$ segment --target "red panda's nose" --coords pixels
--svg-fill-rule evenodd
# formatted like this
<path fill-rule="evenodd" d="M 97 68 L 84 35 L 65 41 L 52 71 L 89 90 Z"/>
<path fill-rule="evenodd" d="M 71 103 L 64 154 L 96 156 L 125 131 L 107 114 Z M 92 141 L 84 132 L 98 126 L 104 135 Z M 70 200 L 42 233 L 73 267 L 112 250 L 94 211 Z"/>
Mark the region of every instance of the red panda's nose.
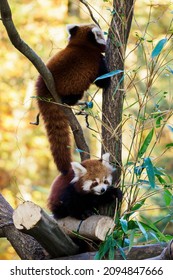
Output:
<path fill-rule="evenodd" d="M 105 188 L 102 188 L 101 191 L 101 193 L 104 193 L 106 191 Z"/>

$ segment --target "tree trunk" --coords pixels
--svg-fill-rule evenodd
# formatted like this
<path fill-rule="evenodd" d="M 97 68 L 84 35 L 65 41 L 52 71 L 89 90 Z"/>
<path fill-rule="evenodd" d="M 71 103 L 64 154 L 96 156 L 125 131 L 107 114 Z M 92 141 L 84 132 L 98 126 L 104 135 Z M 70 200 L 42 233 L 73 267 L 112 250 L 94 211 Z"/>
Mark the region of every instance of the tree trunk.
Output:
<path fill-rule="evenodd" d="M 109 88 L 103 92 L 102 117 L 102 142 L 103 140 L 102 153 L 109 151 L 111 155 L 111 159 L 115 164 L 116 168 L 116 172 L 114 178 L 114 180 L 118 185 L 120 181 L 122 162 L 121 154 L 122 152 L 122 117 L 124 94 L 124 73 L 116 75 L 111 78 L 111 84 Z M 124 66 L 125 52 L 130 29 L 133 15 L 134 0 L 114 0 L 113 7 L 114 11 L 108 35 L 107 48 L 106 55 L 106 59 L 108 63 L 110 71 L 116 70 L 120 70 L 124 71 Z"/>

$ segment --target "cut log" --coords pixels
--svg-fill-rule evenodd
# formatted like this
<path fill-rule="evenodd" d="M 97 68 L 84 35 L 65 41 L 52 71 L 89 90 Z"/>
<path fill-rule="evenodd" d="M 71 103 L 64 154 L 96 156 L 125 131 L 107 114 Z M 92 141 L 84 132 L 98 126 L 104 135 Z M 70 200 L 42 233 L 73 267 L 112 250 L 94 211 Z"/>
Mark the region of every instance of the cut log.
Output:
<path fill-rule="evenodd" d="M 101 240 L 101 241 L 105 240 L 105 238 L 107 234 L 112 232 L 115 226 L 115 224 L 112 218 L 106 216 L 94 215 L 83 221 L 80 221 L 76 219 L 71 217 L 67 217 L 62 219 L 57 220 L 57 222 L 61 229 L 67 234 L 72 237 L 74 237 L 74 235 L 78 234 L 84 237 L 94 240 Z"/>
<path fill-rule="evenodd" d="M 29 201 L 27 201 L 22 204 L 18 206 L 16 210 L 14 210 L 13 217 L 13 221 L 16 228 L 21 231 L 33 236 L 49 253 L 53 258 L 55 258 L 63 256 L 76 254 L 78 251 L 78 247 L 59 227 L 55 220 L 46 213 L 37 205 Z"/>
<path fill-rule="evenodd" d="M 85 238 L 93 240 L 98 240 L 103 241 L 108 233 L 112 232 L 115 226 L 113 219 L 109 217 L 96 215 L 92 216 L 85 220 L 81 221 L 71 217 L 66 217 L 66 218 L 57 220 L 57 221 L 44 212 L 40 207 L 32 202 L 27 201 L 22 204 L 14 211 L 13 216 L 13 221 L 15 226 L 18 230 L 22 231 L 31 235 L 48 251 L 50 255 L 54 258 L 76 254 L 79 250 L 78 246 L 72 241 L 70 237 L 76 237 L 79 235 Z"/>
<path fill-rule="evenodd" d="M 0 195 L 0 237 L 5 237 L 11 244 L 14 249 L 21 259 L 26 260 L 31 260 L 50 259 L 50 256 L 42 246 L 31 236 L 19 232 L 13 224 L 12 216 L 13 212 L 13 209 L 1 194 Z"/>

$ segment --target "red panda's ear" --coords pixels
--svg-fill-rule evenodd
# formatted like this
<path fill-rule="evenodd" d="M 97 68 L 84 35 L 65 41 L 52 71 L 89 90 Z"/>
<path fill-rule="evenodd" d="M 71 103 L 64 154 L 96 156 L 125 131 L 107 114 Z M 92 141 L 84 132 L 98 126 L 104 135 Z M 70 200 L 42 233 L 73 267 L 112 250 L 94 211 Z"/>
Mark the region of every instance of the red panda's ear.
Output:
<path fill-rule="evenodd" d="M 105 46 L 106 44 L 106 43 L 103 32 L 102 31 L 98 26 L 96 26 L 91 29 L 93 30 L 91 30 L 94 35 L 96 42 L 101 45 Z"/>
<path fill-rule="evenodd" d="M 80 163 L 76 162 L 71 162 L 71 165 L 75 175 L 72 181 L 70 182 L 73 183 L 74 183 L 78 181 L 80 177 L 84 176 L 87 172 L 86 168 L 83 167 Z"/>
<path fill-rule="evenodd" d="M 68 32 L 70 36 L 69 35 L 69 39 L 70 37 L 75 35 L 79 27 L 79 25 L 75 24 L 69 24 L 65 27 L 67 28 L 67 32 Z"/>
<path fill-rule="evenodd" d="M 102 164 L 108 169 L 113 172 L 114 168 L 113 167 L 109 162 L 110 154 L 108 153 L 106 153 L 102 155 Z"/>

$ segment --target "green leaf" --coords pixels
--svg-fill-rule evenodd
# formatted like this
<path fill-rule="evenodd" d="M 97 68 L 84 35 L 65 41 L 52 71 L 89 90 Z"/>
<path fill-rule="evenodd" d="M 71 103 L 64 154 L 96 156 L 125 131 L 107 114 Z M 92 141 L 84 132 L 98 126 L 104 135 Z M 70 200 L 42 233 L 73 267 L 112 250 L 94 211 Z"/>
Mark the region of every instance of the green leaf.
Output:
<path fill-rule="evenodd" d="M 173 132 L 173 127 L 171 125 L 167 125 L 168 129 L 172 132 Z"/>
<path fill-rule="evenodd" d="M 129 252 L 132 247 L 133 247 L 135 235 L 136 229 L 131 230 L 131 233 L 129 239 Z"/>
<path fill-rule="evenodd" d="M 169 214 L 165 216 L 154 222 L 154 225 L 156 225 L 161 222 L 162 224 L 163 226 L 163 224 L 166 225 L 167 225 L 167 223 L 171 221 L 173 218 L 173 213 Z"/>
<path fill-rule="evenodd" d="M 167 38 L 163 38 L 165 39 L 160 40 L 155 47 L 152 52 L 151 57 L 152 59 L 159 55 L 161 52 L 163 48 L 167 42 Z"/>
<path fill-rule="evenodd" d="M 160 175 L 155 174 L 155 175 L 160 183 L 163 185 L 167 183 L 166 182 Z"/>
<path fill-rule="evenodd" d="M 145 166 L 141 165 L 139 166 L 135 166 L 134 171 L 135 175 L 139 177 L 140 177 L 143 171 L 144 167 Z"/>
<path fill-rule="evenodd" d="M 108 257 L 109 260 L 114 260 L 115 256 L 115 247 L 113 246 L 111 246 L 109 250 Z"/>
<path fill-rule="evenodd" d="M 113 71 L 112 71 L 103 75 L 100 76 L 96 78 L 94 82 L 99 80 L 114 76 L 123 72 L 125 71 L 121 70 L 115 70 Z"/>
<path fill-rule="evenodd" d="M 155 175 L 160 175 L 161 176 L 166 175 L 160 170 L 163 170 L 163 168 L 159 167 L 154 167 L 154 171 Z"/>
<path fill-rule="evenodd" d="M 160 128 L 161 127 L 161 123 L 163 119 L 163 118 L 164 117 L 160 116 L 156 118 L 156 128 Z"/>
<path fill-rule="evenodd" d="M 146 169 L 148 178 L 150 183 L 151 188 L 155 188 L 155 174 L 153 165 L 150 158 L 148 157 L 146 158 L 144 158 L 144 165 Z"/>
<path fill-rule="evenodd" d="M 136 219 L 136 222 L 140 230 L 144 236 L 146 240 L 147 242 L 148 240 L 148 235 L 145 229 L 142 224 L 138 221 Z"/>
<path fill-rule="evenodd" d="M 165 241 L 166 241 L 166 237 L 165 236 L 154 224 L 155 223 L 152 223 L 149 219 L 144 217 L 144 216 L 141 215 L 141 217 L 145 222 L 147 227 L 151 228 L 151 229 L 155 231 L 153 232 L 156 232 L 160 239 L 160 240 Z M 145 225 L 144 222 L 143 224 Z"/>
<path fill-rule="evenodd" d="M 95 256 L 94 259 L 99 260 L 101 260 L 109 250 L 110 246 L 110 240 L 109 239 L 107 240 L 101 244 L 99 250 Z"/>
<path fill-rule="evenodd" d="M 153 137 L 154 129 L 154 127 L 148 134 L 145 139 L 138 153 L 138 157 L 141 158 L 146 151 Z"/>
<path fill-rule="evenodd" d="M 128 259 L 127 258 L 125 253 L 123 249 L 118 243 L 117 241 L 116 245 L 118 248 L 124 260 Z"/>
<path fill-rule="evenodd" d="M 170 143 L 166 145 L 166 148 L 170 148 L 173 147 L 173 143 Z"/>
<path fill-rule="evenodd" d="M 125 234 L 128 230 L 128 224 L 127 220 L 126 220 L 122 218 L 121 217 L 120 222 L 122 229 L 124 232 Z"/>
<path fill-rule="evenodd" d="M 131 211 L 135 211 L 139 209 L 144 205 L 145 201 L 145 199 L 142 200 L 138 202 L 132 207 Z"/>
<path fill-rule="evenodd" d="M 80 153 L 83 153 L 85 151 L 77 148 L 76 147 L 76 151 Z"/>
<path fill-rule="evenodd" d="M 172 196 L 171 192 L 167 189 L 165 189 L 164 192 L 164 200 L 166 204 L 166 206 L 170 206 L 170 205 L 172 201 L 173 196 Z"/>
<path fill-rule="evenodd" d="M 151 231 L 149 232 L 152 237 L 159 243 L 159 240 L 157 236 L 154 232 Z"/>

